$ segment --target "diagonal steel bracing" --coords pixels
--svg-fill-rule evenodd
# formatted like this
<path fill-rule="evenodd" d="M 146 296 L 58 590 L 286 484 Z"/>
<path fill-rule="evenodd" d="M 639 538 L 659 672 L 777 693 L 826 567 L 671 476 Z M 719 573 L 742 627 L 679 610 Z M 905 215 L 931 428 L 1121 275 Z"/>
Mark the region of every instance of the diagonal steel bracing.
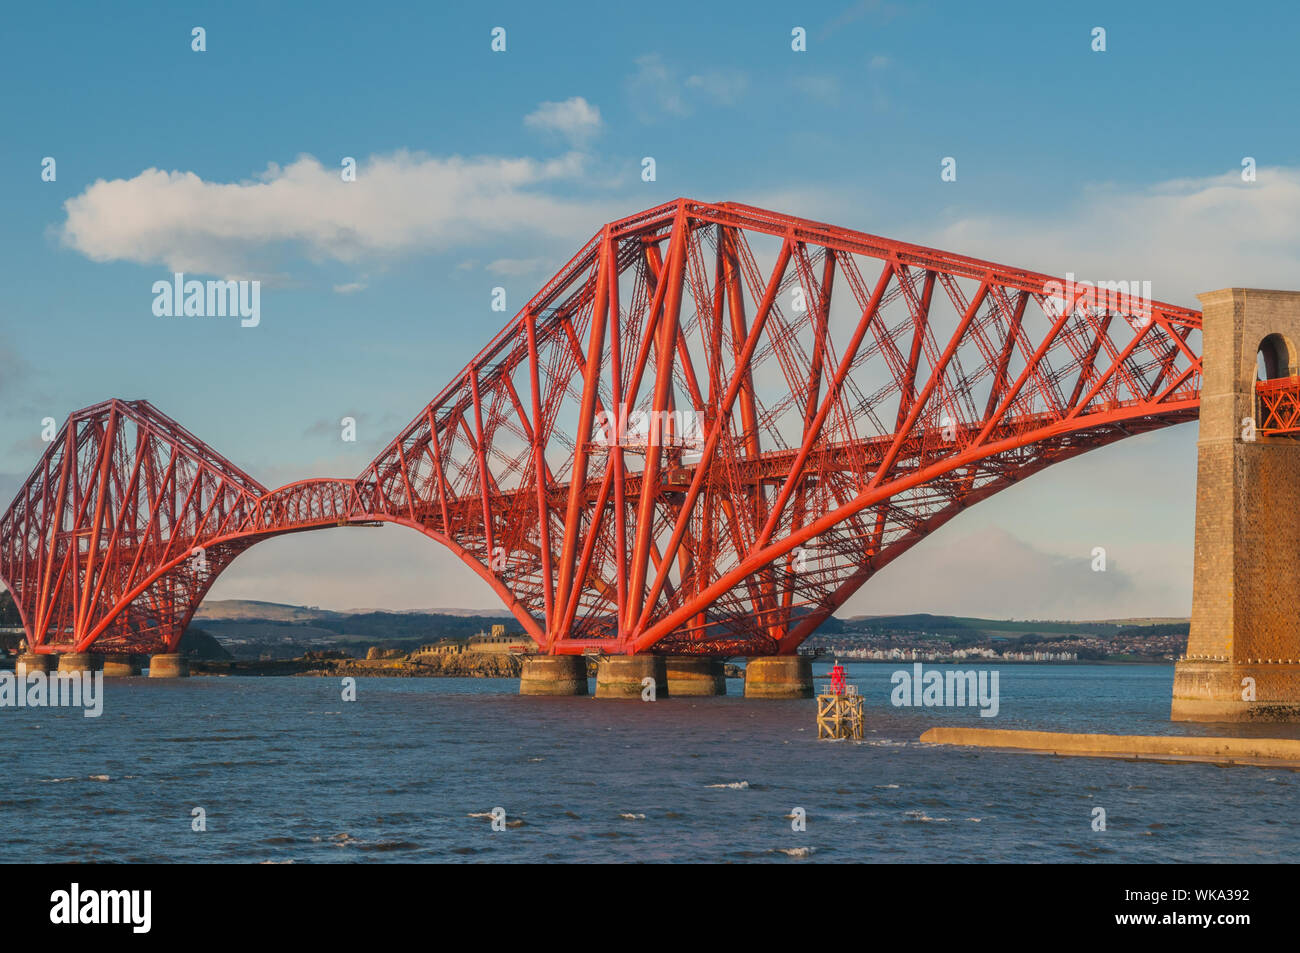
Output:
<path fill-rule="evenodd" d="M 1194 419 L 1200 406 L 1199 312 L 1115 295 L 1101 298 L 1043 275 L 731 203 L 707 204 L 682 199 L 604 226 L 354 480 L 306 480 L 270 491 L 144 401 L 109 401 L 72 414 L 0 521 L 0 575 L 14 594 L 36 651 L 172 649 L 215 577 L 250 545 L 269 536 L 349 524 L 388 522 L 408 526 L 447 546 L 488 583 L 543 651 L 735 655 L 790 652 L 876 572 L 967 507 L 1053 463 L 1127 436 Z"/>

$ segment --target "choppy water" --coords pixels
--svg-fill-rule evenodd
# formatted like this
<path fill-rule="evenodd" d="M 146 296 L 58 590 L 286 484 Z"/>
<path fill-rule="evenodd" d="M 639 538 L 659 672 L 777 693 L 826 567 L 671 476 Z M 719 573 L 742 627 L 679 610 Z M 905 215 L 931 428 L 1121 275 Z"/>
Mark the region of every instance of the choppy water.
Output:
<path fill-rule="evenodd" d="M 940 723 L 1133 733 L 1208 732 L 1167 721 L 1173 666 L 1000 666 L 999 717 L 980 718 L 976 710 L 894 708 L 889 700 L 891 665 L 859 664 L 848 668 L 867 701 L 868 738 L 862 743 L 816 741 L 813 701 L 744 701 L 734 679 L 727 698 L 640 701 L 519 697 L 515 681 L 466 679 L 358 679 L 358 701 L 342 702 L 337 678 L 209 678 L 108 681 L 103 717 L 85 719 L 79 710 L 0 708 L 2 861 L 708 861 L 1290 861 L 1300 845 L 1295 822 L 1300 775 L 1288 770 L 1047 757 L 920 745 L 922 730 Z M 485 813 L 503 806 L 512 827 L 494 832 Z M 787 816 L 798 806 L 807 812 L 807 831 L 795 833 Z M 1093 808 L 1106 809 L 1107 831 L 1092 830 Z M 207 831 L 192 831 L 194 807 L 206 811 Z"/>

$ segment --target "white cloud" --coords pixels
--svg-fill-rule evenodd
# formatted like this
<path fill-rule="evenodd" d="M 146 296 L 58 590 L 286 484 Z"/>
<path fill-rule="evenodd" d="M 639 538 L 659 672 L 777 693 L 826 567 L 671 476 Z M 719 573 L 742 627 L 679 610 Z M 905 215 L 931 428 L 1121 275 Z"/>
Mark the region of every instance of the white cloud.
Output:
<path fill-rule="evenodd" d="M 367 283 L 357 282 L 352 282 L 332 286 L 335 293 L 343 294 L 350 294 L 358 292 L 368 287 Z"/>
<path fill-rule="evenodd" d="M 680 116 L 690 115 L 691 110 L 682 96 L 680 83 L 675 74 L 663 61 L 659 54 L 653 53 L 635 58 L 637 70 L 628 81 L 627 86 L 633 108 L 643 121 L 652 119 L 657 112 Z"/>
<path fill-rule="evenodd" d="M 39 373 L 36 368 L 16 347 L 6 335 L 0 333 L 0 416 L 17 420 L 26 420 L 33 429 L 37 428 L 41 419 L 46 416 L 52 416 L 61 423 L 66 410 L 60 410 L 47 391 L 48 375 Z M 21 321 L 17 315 L 9 320 Z M 5 503 L 0 498 L 0 511 Z"/>
<path fill-rule="evenodd" d="M 734 69 L 719 69 L 692 75 L 682 79 L 677 68 L 666 63 L 657 52 L 636 57 L 636 71 L 626 82 L 631 107 L 641 121 L 651 122 L 665 114 L 671 116 L 690 116 L 702 96 L 715 105 L 730 106 L 738 102 L 750 85 L 746 72 Z"/>
<path fill-rule="evenodd" d="M 359 167 L 356 182 L 343 182 L 337 171 L 306 155 L 282 168 L 273 163 L 255 180 L 229 183 L 206 181 L 194 173 L 149 169 L 130 179 L 99 180 L 65 203 L 64 243 L 93 260 L 164 264 L 169 270 L 234 275 L 263 271 L 268 256 L 288 246 L 314 261 L 356 262 L 521 236 L 572 240 L 588 237 L 603 223 L 627 212 L 617 203 L 560 199 L 545 192 L 550 185 L 581 179 L 586 158 L 574 152 L 552 160 L 500 157 L 436 157 L 401 151 L 371 158 Z"/>
<path fill-rule="evenodd" d="M 489 263 L 485 268 L 488 272 L 508 276 L 516 276 L 525 275 L 536 271 L 546 263 L 546 259 L 538 258 L 520 259 L 502 258 Z"/>
<path fill-rule="evenodd" d="M 859 0 L 840 13 L 820 31 L 819 38 L 826 39 L 848 26 L 871 14 L 880 26 L 886 24 L 892 19 L 906 12 L 903 7 L 877 0 Z"/>
<path fill-rule="evenodd" d="M 1080 550 L 1077 555 L 1065 556 L 1041 549 L 999 528 L 954 537 L 947 533 L 927 540 L 886 568 L 851 599 L 842 615 L 922 612 L 1001 618 L 1099 619 L 1183 614 L 1186 610 L 1181 587 L 1162 585 L 1145 577 L 1135 578 L 1112 552 L 1106 572 L 1091 571 L 1091 550 Z"/>
<path fill-rule="evenodd" d="M 580 144 L 586 142 L 600 130 L 602 121 L 599 109 L 581 97 L 573 97 L 562 102 L 543 102 L 523 120 L 525 125 L 531 128 L 560 134 L 573 143 Z"/>
<path fill-rule="evenodd" d="M 242 598 L 343 609 L 348 606 L 378 606 L 395 611 L 433 606 L 491 610 L 504 616 L 508 612 L 488 585 L 446 548 L 418 533 L 392 524 L 359 532 L 337 530 L 279 536 L 255 545 L 218 578 L 207 598 L 211 600 Z M 356 566 L 366 566 L 366 572 L 356 572 Z"/>
<path fill-rule="evenodd" d="M 18 393 L 19 389 L 29 383 L 34 374 L 33 366 L 11 343 L 6 337 L 0 336 L 0 395 L 11 399 Z"/>
<path fill-rule="evenodd" d="M 925 244 L 1057 275 L 1073 272 L 1079 280 L 1150 280 L 1155 299 L 1197 308 L 1196 293 L 1230 286 L 1293 287 L 1300 267 L 1300 168 L 1259 167 L 1257 182 L 1245 183 L 1237 170 L 1216 176 L 1174 180 L 1141 189 L 1100 186 L 1085 187 L 1078 196 L 1036 215 L 985 215 L 966 217 L 920 238 Z"/>
<path fill-rule="evenodd" d="M 1186 616 L 1191 606 L 1197 447 L 1196 424 L 1185 424 L 1125 439 L 1052 466 L 967 509 L 888 566 L 852 597 L 841 614 L 929 611 L 962 615 L 1089 619 L 1146 616 Z M 1093 549 L 1101 545 L 1107 552 L 1106 572 L 1092 572 Z"/>
<path fill-rule="evenodd" d="M 715 70 L 702 74 L 690 76 L 686 81 L 686 87 L 700 90 L 717 104 L 724 105 L 734 105 L 748 89 L 748 76 L 743 72 L 736 70 Z"/>
<path fill-rule="evenodd" d="M 839 81 L 836 77 L 827 75 L 807 75 L 796 77 L 793 82 L 794 87 L 812 98 L 828 103 L 834 103 L 838 101 L 841 87 Z"/>

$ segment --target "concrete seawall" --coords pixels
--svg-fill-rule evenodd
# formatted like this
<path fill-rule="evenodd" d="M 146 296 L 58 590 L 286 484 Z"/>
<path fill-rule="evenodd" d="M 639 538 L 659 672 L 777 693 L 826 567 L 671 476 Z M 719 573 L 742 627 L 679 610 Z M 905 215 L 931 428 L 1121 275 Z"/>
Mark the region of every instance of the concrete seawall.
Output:
<path fill-rule="evenodd" d="M 1226 764 L 1253 764 L 1300 768 L 1300 739 L 1080 734 L 1034 731 L 951 727 L 934 727 L 923 733 L 919 741 L 930 744 L 970 746 L 1066 756 L 1105 757 L 1137 760 L 1186 761 Z"/>

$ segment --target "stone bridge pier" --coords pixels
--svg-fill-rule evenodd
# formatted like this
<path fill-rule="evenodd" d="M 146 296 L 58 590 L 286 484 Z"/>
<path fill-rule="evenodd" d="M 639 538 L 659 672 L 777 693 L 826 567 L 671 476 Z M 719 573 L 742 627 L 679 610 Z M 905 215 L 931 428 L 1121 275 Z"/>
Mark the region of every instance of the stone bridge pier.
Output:
<path fill-rule="evenodd" d="M 1199 424 L 1193 604 L 1187 657 L 1176 664 L 1171 715 L 1174 721 L 1300 721 L 1300 432 L 1288 434 L 1264 408 L 1257 394 L 1257 380 L 1277 380 L 1273 391 L 1300 395 L 1300 381 L 1284 382 L 1300 374 L 1300 293 L 1233 288 L 1198 295 L 1203 306 L 1202 354 L 1203 378 Z"/>

